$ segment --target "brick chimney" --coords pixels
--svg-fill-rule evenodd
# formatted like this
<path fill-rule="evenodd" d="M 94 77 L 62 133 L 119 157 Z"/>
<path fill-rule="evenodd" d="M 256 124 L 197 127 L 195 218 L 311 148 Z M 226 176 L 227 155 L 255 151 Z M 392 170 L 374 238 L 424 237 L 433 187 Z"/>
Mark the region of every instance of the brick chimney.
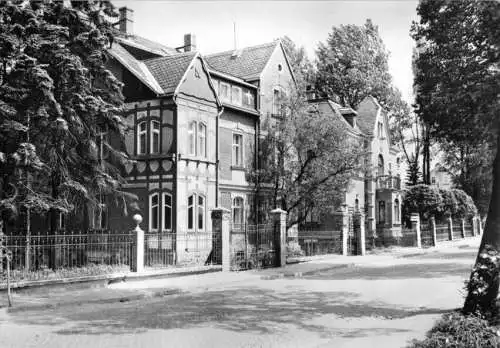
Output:
<path fill-rule="evenodd" d="M 190 33 L 184 35 L 184 51 L 187 52 L 196 51 L 196 37 L 194 34 Z"/>
<path fill-rule="evenodd" d="M 127 35 L 132 35 L 133 33 L 133 13 L 134 11 L 126 7 L 123 7 L 119 8 L 119 30 L 123 33 Z"/>

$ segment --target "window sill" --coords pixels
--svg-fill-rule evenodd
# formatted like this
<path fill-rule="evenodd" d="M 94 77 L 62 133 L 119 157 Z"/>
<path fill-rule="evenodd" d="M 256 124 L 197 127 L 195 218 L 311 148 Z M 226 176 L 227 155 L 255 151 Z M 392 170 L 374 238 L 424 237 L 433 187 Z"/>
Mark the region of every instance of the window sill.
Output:
<path fill-rule="evenodd" d="M 231 170 L 240 171 L 246 171 L 246 168 L 242 166 L 238 166 L 232 165 L 231 168 Z"/>

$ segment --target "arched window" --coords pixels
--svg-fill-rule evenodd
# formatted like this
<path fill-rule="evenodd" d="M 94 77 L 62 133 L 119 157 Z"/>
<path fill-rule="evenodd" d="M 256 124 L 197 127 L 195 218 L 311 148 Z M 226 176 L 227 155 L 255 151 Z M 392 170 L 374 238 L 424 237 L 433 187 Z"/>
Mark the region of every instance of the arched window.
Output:
<path fill-rule="evenodd" d="M 233 199 L 233 208 L 232 206 L 233 214 L 233 224 L 243 224 L 244 220 L 244 201 L 242 197 L 237 197 Z"/>
<path fill-rule="evenodd" d="M 381 223 L 385 222 L 385 201 L 379 201 L 379 205 L 378 218 L 379 221 L 377 222 Z"/>
<path fill-rule="evenodd" d="M 196 123 L 197 122 L 193 121 L 189 124 L 188 131 L 188 141 L 189 155 L 196 155 Z"/>
<path fill-rule="evenodd" d="M 355 211 L 359 211 L 359 199 L 356 198 L 355 201 Z"/>
<path fill-rule="evenodd" d="M 206 125 L 202 123 L 198 123 L 198 156 L 200 156 L 204 158 L 206 157 Z"/>
<path fill-rule="evenodd" d="M 150 230 L 158 230 L 159 226 L 159 193 L 155 193 L 150 195 L 149 200 L 149 224 Z"/>
<path fill-rule="evenodd" d="M 163 193 L 163 230 L 172 230 L 172 197 L 171 195 L 167 193 Z"/>
<path fill-rule="evenodd" d="M 147 123 L 144 121 L 138 124 L 137 129 L 137 154 L 139 155 L 146 154 L 147 138 Z"/>
<path fill-rule="evenodd" d="M 399 200 L 397 199 L 395 199 L 394 204 L 394 220 L 395 222 L 399 222 L 400 220 L 400 209 Z"/>
<path fill-rule="evenodd" d="M 384 160 L 382 155 L 380 154 L 379 153 L 378 160 L 378 176 L 383 176 L 384 174 Z"/>
<path fill-rule="evenodd" d="M 150 136 L 150 153 L 155 154 L 161 153 L 160 152 L 160 122 L 156 121 L 151 121 Z"/>

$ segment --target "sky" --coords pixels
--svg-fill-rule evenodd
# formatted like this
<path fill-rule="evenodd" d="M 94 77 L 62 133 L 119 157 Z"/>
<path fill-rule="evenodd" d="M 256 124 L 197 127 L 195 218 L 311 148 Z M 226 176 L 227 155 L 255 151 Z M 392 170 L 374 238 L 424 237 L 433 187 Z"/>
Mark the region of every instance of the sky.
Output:
<path fill-rule="evenodd" d="M 215 1 L 204 0 L 192 1 L 164 1 L 160 0 L 150 1 L 144 0 L 126 1 L 112 1 L 118 7 L 127 6 L 134 11 L 134 33 L 172 47 L 182 47 L 184 34 L 191 33 L 196 35 L 197 47 L 202 54 L 207 54 L 234 49 L 236 26 L 236 46 L 240 48 L 270 42 L 287 34 L 298 46 L 304 46 L 310 58 L 314 58 L 314 53 L 319 42 L 325 41 L 332 27 L 347 24 L 362 25 L 369 17 L 379 28 L 379 32 L 390 54 L 389 67 L 395 86 L 399 88 L 407 101 L 411 102 L 413 77 L 411 67 L 412 50 L 414 43 L 409 34 L 412 21 L 417 19 L 416 9 L 417 1 L 411 0 L 387 1 L 383 0 L 347 1 L 225 1 L 221 0 Z"/>

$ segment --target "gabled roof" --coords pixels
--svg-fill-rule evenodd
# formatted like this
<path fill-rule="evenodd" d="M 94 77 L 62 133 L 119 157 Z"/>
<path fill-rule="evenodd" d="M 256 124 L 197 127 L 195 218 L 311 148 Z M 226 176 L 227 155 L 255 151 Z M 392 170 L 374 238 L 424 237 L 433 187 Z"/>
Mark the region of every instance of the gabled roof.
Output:
<path fill-rule="evenodd" d="M 317 111 L 327 113 L 331 115 L 332 120 L 342 126 L 347 130 L 353 134 L 360 136 L 364 135 L 357 126 L 354 127 L 344 118 L 343 113 L 355 114 L 355 111 L 349 108 L 343 108 L 338 104 L 326 98 L 323 99 L 320 99 L 309 101 L 310 105 L 316 108 Z"/>
<path fill-rule="evenodd" d="M 135 76 L 143 83 L 147 86 L 154 92 L 159 95 L 164 94 L 162 87 L 161 87 L 148 69 L 146 64 L 138 60 L 133 56 L 123 47 L 118 43 L 115 42 L 112 47 L 107 50 L 109 54 L 117 60 Z"/>
<path fill-rule="evenodd" d="M 173 48 L 169 47 L 153 41 L 147 39 L 137 35 L 128 35 L 126 36 L 120 35 L 115 36 L 115 40 L 124 45 L 130 46 L 140 50 L 161 56 L 174 55 L 180 53 Z"/>
<path fill-rule="evenodd" d="M 205 56 L 206 61 L 211 69 L 227 74 L 235 76 L 245 80 L 251 80 L 259 78 L 267 63 L 276 47 L 279 43 L 279 41 L 276 41 L 256 46 L 248 47 L 236 51 L 232 50 Z"/>
<path fill-rule="evenodd" d="M 186 52 L 184 53 L 179 53 L 175 55 L 151 59 L 145 60 L 144 63 L 163 90 L 166 95 L 174 92 L 181 81 L 187 69 L 197 54 L 196 52 Z"/>

